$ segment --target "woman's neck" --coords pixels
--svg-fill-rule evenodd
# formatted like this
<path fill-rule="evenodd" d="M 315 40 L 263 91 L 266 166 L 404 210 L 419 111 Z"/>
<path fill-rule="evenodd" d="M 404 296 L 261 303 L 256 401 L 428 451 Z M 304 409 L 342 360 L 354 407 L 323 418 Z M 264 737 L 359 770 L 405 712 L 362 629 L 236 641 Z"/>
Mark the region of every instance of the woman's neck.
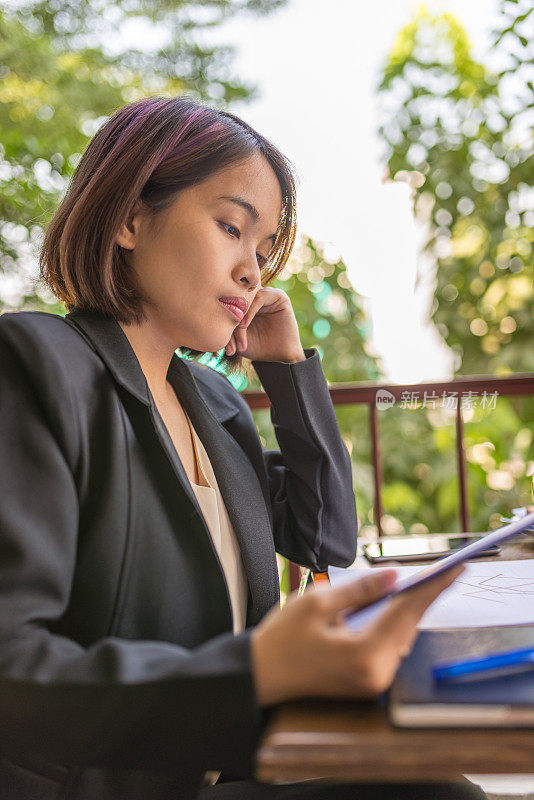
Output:
<path fill-rule="evenodd" d="M 148 318 L 139 323 L 119 323 L 129 342 L 138 360 L 147 381 L 150 390 L 154 398 L 163 398 L 168 394 L 167 373 L 172 356 L 176 348 L 170 341 L 163 331 L 156 327 Z"/>

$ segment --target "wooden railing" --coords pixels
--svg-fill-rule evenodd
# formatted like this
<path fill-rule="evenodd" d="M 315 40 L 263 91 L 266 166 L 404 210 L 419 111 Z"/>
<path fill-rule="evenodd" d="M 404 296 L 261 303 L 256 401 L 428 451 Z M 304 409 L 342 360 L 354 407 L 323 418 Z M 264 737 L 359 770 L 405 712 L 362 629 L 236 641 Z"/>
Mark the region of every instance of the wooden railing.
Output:
<path fill-rule="evenodd" d="M 485 376 L 461 377 L 454 380 L 402 385 L 395 384 L 365 383 L 339 384 L 330 386 L 330 394 L 334 405 L 368 405 L 371 441 L 374 481 L 374 510 L 378 536 L 382 536 L 382 519 L 383 515 L 382 492 L 383 479 L 377 402 L 385 404 L 392 398 L 406 407 L 418 400 L 426 404 L 441 399 L 456 411 L 456 456 L 459 490 L 459 511 L 461 530 L 470 531 L 470 519 L 467 489 L 467 475 L 463 437 L 463 409 L 476 398 L 491 403 L 494 397 L 534 396 L 534 374 L 502 377 Z M 243 394 L 251 409 L 269 408 L 270 402 L 264 391 L 248 391 Z M 298 584 L 298 571 L 292 564 L 290 570 L 292 588 Z"/>

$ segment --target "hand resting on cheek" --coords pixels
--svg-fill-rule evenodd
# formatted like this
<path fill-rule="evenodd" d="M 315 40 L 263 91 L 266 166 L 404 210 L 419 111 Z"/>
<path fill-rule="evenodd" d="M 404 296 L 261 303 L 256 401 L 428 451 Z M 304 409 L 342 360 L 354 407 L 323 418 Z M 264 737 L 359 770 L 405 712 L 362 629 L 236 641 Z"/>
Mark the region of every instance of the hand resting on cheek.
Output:
<path fill-rule="evenodd" d="M 305 356 L 300 341 L 298 327 L 290 299 L 283 290 L 270 287 L 262 287 L 257 292 L 241 323 L 235 328 L 231 338 L 225 349 L 226 355 L 230 356 L 238 352 L 247 359 L 259 361 L 279 361 L 289 363 L 304 360 Z"/>

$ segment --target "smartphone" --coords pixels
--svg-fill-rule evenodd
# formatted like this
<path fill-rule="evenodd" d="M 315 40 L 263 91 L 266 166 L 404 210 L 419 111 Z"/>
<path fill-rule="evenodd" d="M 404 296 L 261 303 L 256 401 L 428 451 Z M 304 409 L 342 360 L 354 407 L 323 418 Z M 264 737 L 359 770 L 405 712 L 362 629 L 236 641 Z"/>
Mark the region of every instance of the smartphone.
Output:
<path fill-rule="evenodd" d="M 448 534 L 427 536 L 394 537 L 390 539 L 384 538 L 379 542 L 374 542 L 364 545 L 363 552 L 368 561 L 375 565 L 392 561 L 403 563 L 414 563 L 441 558 L 461 547 L 479 539 L 485 534 L 481 533 L 473 533 L 471 534 Z M 501 548 L 495 544 L 488 547 L 478 554 L 478 557 L 498 555 Z"/>
<path fill-rule="evenodd" d="M 372 621 L 381 611 L 391 597 L 409 590 L 429 581 L 453 567 L 479 555 L 490 546 L 498 545 L 534 525 L 534 511 L 524 516 L 467 544 L 462 546 L 430 565 L 423 566 L 416 572 L 399 579 L 385 595 L 359 610 L 348 614 L 346 618 L 349 628 L 357 630 Z"/>

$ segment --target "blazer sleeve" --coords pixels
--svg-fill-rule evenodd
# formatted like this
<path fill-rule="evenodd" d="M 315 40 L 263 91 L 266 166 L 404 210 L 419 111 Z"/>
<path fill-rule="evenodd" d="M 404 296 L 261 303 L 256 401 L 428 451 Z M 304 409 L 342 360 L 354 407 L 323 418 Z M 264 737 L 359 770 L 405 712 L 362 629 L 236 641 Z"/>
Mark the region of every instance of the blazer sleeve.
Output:
<path fill-rule="evenodd" d="M 73 423 L 68 380 L 53 364 L 29 366 L 28 341 L 21 349 L 6 325 L 0 327 L 0 468 L 2 494 L 0 508 L 0 751 L 11 758 L 32 751 L 63 764 L 104 764 L 129 768 L 159 768 L 217 770 L 249 775 L 261 720 L 251 675 L 249 634 L 222 635 L 191 651 L 163 642 L 103 638 L 87 648 L 69 638 L 54 634 L 54 625 L 65 611 L 75 570 L 78 522 L 78 505 L 73 460 L 76 443 L 66 438 L 67 422 Z"/>
<path fill-rule="evenodd" d="M 350 458 L 342 439 L 317 350 L 306 350 L 306 360 L 292 364 L 279 362 L 252 362 L 271 402 L 271 416 L 280 451 L 265 451 L 264 457 L 268 478 L 273 517 L 275 545 L 278 552 L 293 561 L 316 571 L 325 571 L 329 565 L 350 566 L 356 555 L 357 519 Z"/>

